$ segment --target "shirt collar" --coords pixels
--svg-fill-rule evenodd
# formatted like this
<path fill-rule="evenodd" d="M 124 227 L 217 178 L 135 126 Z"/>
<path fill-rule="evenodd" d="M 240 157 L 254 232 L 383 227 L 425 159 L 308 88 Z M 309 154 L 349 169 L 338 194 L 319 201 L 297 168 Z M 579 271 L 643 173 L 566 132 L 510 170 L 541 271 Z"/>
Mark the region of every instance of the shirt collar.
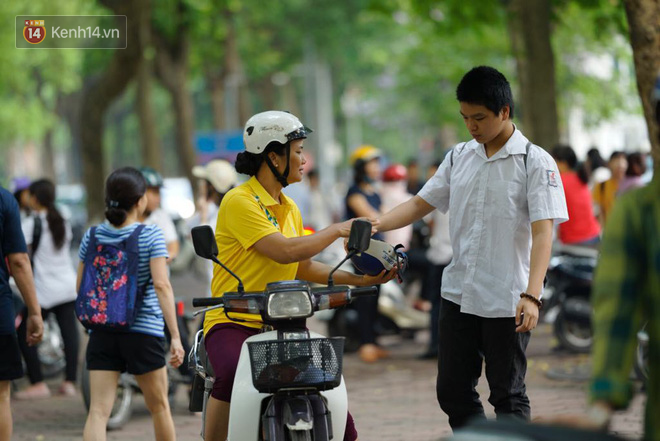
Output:
<path fill-rule="evenodd" d="M 279 203 L 270 195 L 256 178 L 256 176 L 252 176 L 247 182 L 247 184 L 253 191 L 259 199 L 262 204 L 269 207 L 281 205 L 284 207 L 288 207 L 292 205 L 292 200 L 281 191 L 280 196 L 281 204 Z"/>
<path fill-rule="evenodd" d="M 529 141 L 517 128 L 514 123 L 514 131 L 511 136 L 500 150 L 490 158 L 487 158 L 485 152 L 485 147 L 481 144 L 477 142 L 469 142 L 466 148 L 476 150 L 484 158 L 488 160 L 494 160 L 508 157 L 509 155 L 520 154 L 526 154 L 526 146 Z"/>

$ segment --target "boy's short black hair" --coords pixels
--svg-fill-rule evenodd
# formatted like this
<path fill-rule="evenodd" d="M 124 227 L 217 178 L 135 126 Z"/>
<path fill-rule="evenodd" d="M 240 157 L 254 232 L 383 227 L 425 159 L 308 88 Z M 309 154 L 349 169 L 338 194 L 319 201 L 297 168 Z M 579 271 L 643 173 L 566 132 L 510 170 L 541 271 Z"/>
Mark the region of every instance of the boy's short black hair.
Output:
<path fill-rule="evenodd" d="M 505 76 L 497 70 L 488 66 L 480 66 L 472 68 L 467 74 L 466 72 L 456 89 L 456 97 L 459 102 L 464 102 L 472 104 L 483 105 L 497 115 L 507 104 L 510 110 L 509 115 L 512 120 L 514 116 L 514 106 L 513 97 L 510 85 Z"/>

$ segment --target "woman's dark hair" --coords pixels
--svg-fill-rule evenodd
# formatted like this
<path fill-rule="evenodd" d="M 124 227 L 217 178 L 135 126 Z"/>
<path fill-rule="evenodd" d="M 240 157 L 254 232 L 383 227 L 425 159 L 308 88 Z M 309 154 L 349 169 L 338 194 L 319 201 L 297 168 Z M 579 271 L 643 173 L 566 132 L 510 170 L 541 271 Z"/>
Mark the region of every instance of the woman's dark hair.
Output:
<path fill-rule="evenodd" d="M 269 152 L 273 152 L 280 156 L 285 155 L 285 149 L 288 144 L 283 144 L 276 141 L 271 141 L 266 147 L 262 153 L 258 154 L 247 152 L 242 152 L 238 154 L 235 163 L 235 168 L 238 173 L 245 174 L 251 176 L 256 175 L 263 162 L 265 157 Z"/>
<path fill-rule="evenodd" d="M 105 216 L 112 225 L 118 226 L 125 222 L 128 212 L 137 204 L 141 197 L 145 194 L 147 185 L 145 178 L 140 171 L 132 167 L 124 167 L 116 170 L 111 173 L 106 180 L 105 193 L 105 201 L 106 207 Z"/>
<path fill-rule="evenodd" d="M 456 89 L 456 97 L 458 101 L 478 105 L 482 105 L 493 112 L 497 115 L 505 106 L 509 105 L 509 116 L 512 120 L 514 116 L 514 106 L 513 97 L 510 85 L 505 76 L 494 68 L 487 66 L 479 66 L 472 69 L 467 73 L 463 77 Z"/>
<path fill-rule="evenodd" d="M 50 180 L 44 179 L 40 179 L 30 184 L 29 189 L 30 194 L 35 197 L 39 204 L 47 209 L 47 213 L 46 217 L 49 229 L 53 238 L 53 242 L 57 250 L 61 249 L 65 242 L 66 234 L 65 220 L 55 206 L 55 186 Z"/>
<path fill-rule="evenodd" d="M 366 164 L 369 162 L 359 159 L 355 163 L 353 167 L 353 171 L 354 183 L 355 185 L 359 185 L 367 181 Z"/>
<path fill-rule="evenodd" d="M 576 171 L 578 177 L 583 184 L 587 184 L 590 178 L 590 174 L 587 165 L 584 163 L 578 163 L 577 157 L 573 149 L 568 145 L 559 144 L 554 147 L 552 151 L 552 155 L 555 161 L 562 161 L 566 163 L 570 169 Z"/>
<path fill-rule="evenodd" d="M 625 152 L 621 151 L 613 151 L 610 156 L 609 161 L 611 161 L 620 157 L 622 157 L 626 158 L 626 156 Z"/>
<path fill-rule="evenodd" d="M 626 176 L 642 176 L 646 171 L 646 159 L 644 154 L 640 152 L 631 153 L 627 156 L 628 166 L 626 172 Z"/>
<path fill-rule="evenodd" d="M 591 172 L 601 167 L 608 167 L 605 161 L 600 154 L 599 150 L 595 146 L 587 152 L 587 159 L 590 165 Z"/>

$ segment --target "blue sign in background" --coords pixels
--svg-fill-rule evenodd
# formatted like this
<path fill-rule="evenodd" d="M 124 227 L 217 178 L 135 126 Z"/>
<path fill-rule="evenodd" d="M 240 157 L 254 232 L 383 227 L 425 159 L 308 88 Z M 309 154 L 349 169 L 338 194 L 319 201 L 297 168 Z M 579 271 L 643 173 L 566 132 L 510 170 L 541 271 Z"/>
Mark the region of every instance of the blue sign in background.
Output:
<path fill-rule="evenodd" d="M 243 134 L 241 130 L 236 130 L 232 131 L 197 132 L 195 136 L 195 148 L 197 156 L 197 163 L 204 164 L 213 159 L 224 159 L 231 162 L 235 162 L 236 155 L 244 150 L 243 141 Z"/>

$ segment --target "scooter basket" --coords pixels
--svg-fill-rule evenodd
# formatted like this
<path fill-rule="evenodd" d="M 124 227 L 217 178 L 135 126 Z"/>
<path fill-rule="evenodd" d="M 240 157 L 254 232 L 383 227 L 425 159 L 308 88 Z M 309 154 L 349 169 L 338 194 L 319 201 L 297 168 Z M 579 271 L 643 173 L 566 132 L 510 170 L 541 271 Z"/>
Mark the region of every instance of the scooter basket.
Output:
<path fill-rule="evenodd" d="M 310 387 L 319 390 L 327 390 L 337 387 L 341 381 L 344 343 L 344 337 L 331 338 L 303 339 L 277 341 L 247 342 L 251 362 L 253 385 L 260 393 L 273 393 L 282 388 Z"/>

